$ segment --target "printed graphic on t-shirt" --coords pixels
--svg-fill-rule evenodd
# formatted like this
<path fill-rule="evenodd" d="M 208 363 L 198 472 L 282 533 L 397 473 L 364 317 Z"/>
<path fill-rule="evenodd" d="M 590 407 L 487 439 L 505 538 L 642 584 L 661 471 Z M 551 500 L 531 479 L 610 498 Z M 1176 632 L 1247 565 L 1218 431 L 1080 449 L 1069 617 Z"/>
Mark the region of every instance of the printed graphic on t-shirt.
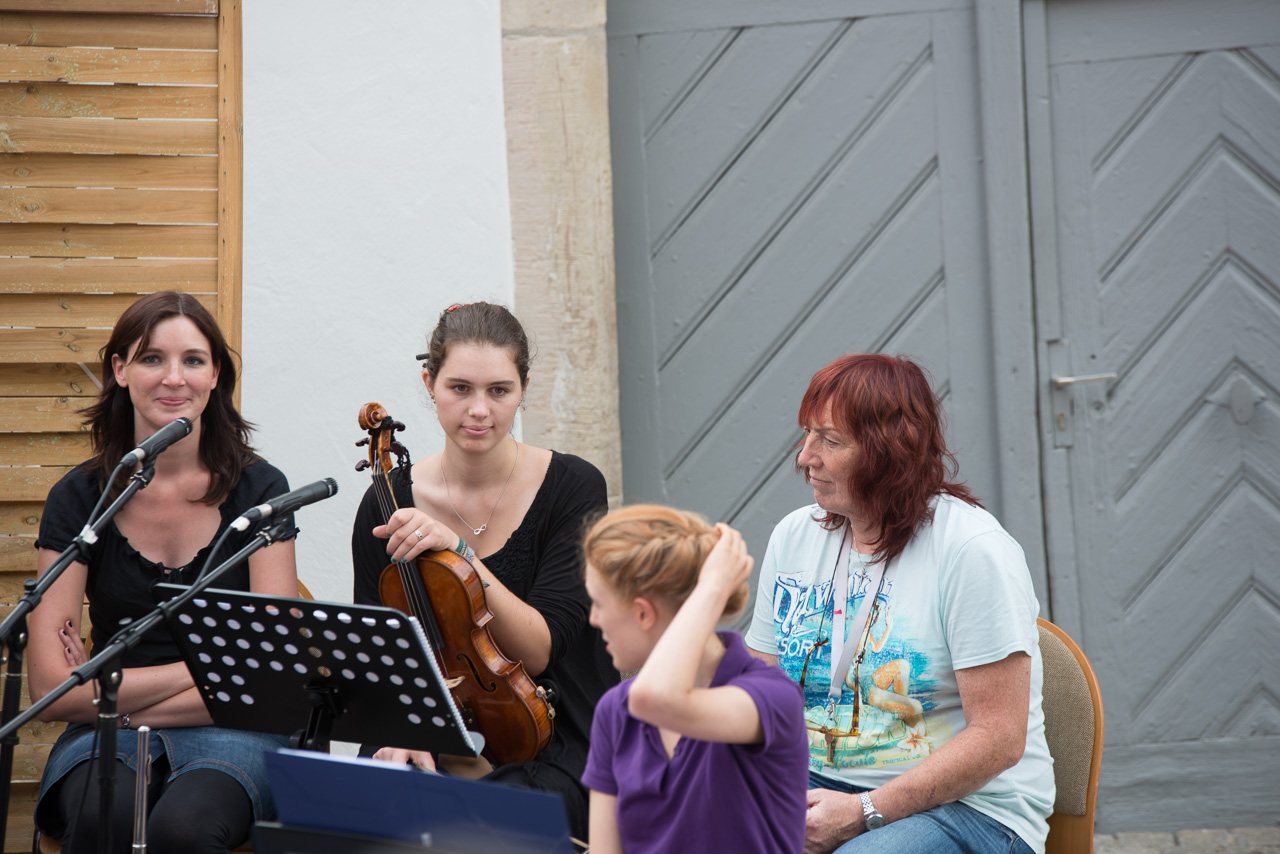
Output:
<path fill-rule="evenodd" d="M 829 578 L 807 586 L 799 577 L 778 577 L 773 594 L 775 635 L 779 651 L 779 663 L 793 680 L 804 683 L 805 714 L 810 746 L 810 766 L 816 770 L 855 768 L 897 768 L 918 762 L 951 738 L 951 729 L 940 716 L 930 716 L 936 684 L 927 658 L 909 640 L 915 636 L 910 615 L 897 613 L 893 606 L 893 579 L 888 576 L 871 612 L 872 618 L 861 663 L 848 671 L 839 698 L 828 697 L 831 675 L 831 634 L 835 618 L 833 581 Z M 843 604 L 847 643 L 856 645 L 862 637 L 863 624 L 854 625 L 863 599 L 870 594 L 867 566 L 853 568 L 848 601 Z"/>

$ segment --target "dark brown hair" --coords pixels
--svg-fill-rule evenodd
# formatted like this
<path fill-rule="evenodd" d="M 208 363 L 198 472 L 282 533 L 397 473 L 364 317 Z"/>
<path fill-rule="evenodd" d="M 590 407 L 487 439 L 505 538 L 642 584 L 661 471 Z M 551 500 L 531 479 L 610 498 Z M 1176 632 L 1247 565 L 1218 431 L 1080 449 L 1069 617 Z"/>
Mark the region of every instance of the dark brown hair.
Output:
<path fill-rule="evenodd" d="M 678 608 L 694 590 L 702 565 L 721 535 L 701 515 L 656 504 L 641 504 L 624 508 L 604 516 L 590 527 L 583 542 L 585 559 L 621 598 L 629 601 L 637 597 L 658 600 Z M 745 606 L 749 592 L 745 583 L 729 597 L 724 614 L 736 613 Z"/>
<path fill-rule="evenodd" d="M 491 345 L 507 350 L 512 358 L 518 373 L 522 388 L 527 386 L 531 358 L 528 338 L 521 324 L 505 306 L 483 302 L 456 304 L 444 310 L 429 337 L 427 352 L 419 356 L 434 381 L 447 358 L 449 347 L 455 343 Z"/>
<path fill-rule="evenodd" d="M 860 453 L 847 485 L 861 515 L 880 529 L 875 561 L 889 561 L 901 553 L 917 530 L 932 517 L 930 501 L 943 492 L 975 506 L 982 506 L 967 486 L 954 480 L 957 468 L 954 456 L 946 447 L 941 406 L 922 368 L 909 358 L 872 354 L 844 355 L 815 373 L 801 403 L 798 419 L 801 428 L 815 427 L 828 404 L 834 426 L 857 442 Z M 844 525 L 844 517 L 828 511 L 821 521 L 829 531 Z"/>
<path fill-rule="evenodd" d="M 218 370 L 218 380 L 201 415 L 199 458 L 210 471 L 210 487 L 201 500 L 210 505 L 220 504 L 238 483 L 242 468 L 258 458 L 248 442 L 252 425 L 241 417 L 233 402 L 236 373 L 231 351 L 212 314 L 194 297 L 178 291 L 161 291 L 142 297 L 125 310 L 117 322 L 107 343 L 100 353 L 102 364 L 102 386 L 97 402 L 83 411 L 84 420 L 90 429 L 94 456 L 89 462 L 89 470 L 97 474 L 102 484 L 121 457 L 134 448 L 136 443 L 133 405 L 127 388 L 117 385 L 112 362 L 115 356 L 128 363 L 130 350 L 136 344 L 135 354 L 146 350 L 153 329 L 158 323 L 176 317 L 187 317 L 209 342 L 212 361 Z M 111 491 L 117 495 L 125 484 L 118 478 Z"/>

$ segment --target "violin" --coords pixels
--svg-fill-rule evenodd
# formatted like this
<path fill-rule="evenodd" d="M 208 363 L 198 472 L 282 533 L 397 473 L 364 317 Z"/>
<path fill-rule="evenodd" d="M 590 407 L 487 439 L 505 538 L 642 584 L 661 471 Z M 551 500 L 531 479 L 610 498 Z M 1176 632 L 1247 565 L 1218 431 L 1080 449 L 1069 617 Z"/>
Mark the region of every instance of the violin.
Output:
<path fill-rule="evenodd" d="M 410 562 L 392 562 L 380 575 L 379 592 L 382 603 L 417 618 L 430 640 L 442 672 L 468 729 L 480 732 L 485 738 L 484 757 L 496 766 L 531 760 L 551 741 L 554 713 L 544 688 L 535 685 L 520 662 L 509 660 L 498 648 L 487 625 L 494 617 L 487 607 L 483 583 L 473 566 L 453 551 L 429 551 Z M 408 452 L 393 436 L 405 426 L 391 418 L 380 404 L 370 402 L 360 409 L 359 424 L 369 435 L 356 444 L 369 446 L 369 458 L 356 464 L 356 470 L 372 469 L 373 483 L 384 521 L 398 509 L 390 483 L 393 453 L 399 464 L 407 465 Z"/>

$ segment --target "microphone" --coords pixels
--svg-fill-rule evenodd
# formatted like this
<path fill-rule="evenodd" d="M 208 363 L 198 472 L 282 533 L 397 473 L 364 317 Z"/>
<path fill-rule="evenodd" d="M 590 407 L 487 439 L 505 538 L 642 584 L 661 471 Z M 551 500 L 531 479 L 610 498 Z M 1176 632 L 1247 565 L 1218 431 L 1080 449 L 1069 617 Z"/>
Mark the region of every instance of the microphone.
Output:
<path fill-rule="evenodd" d="M 247 510 L 231 523 L 231 527 L 243 533 L 253 522 L 276 515 L 288 514 L 299 508 L 333 496 L 338 490 L 338 483 L 332 478 L 325 478 L 269 500 Z"/>
<path fill-rule="evenodd" d="M 146 459 L 154 457 L 171 445 L 189 434 L 192 429 L 192 422 L 184 417 L 179 417 L 144 440 L 132 451 L 125 455 L 121 460 L 120 466 L 132 467 Z"/>

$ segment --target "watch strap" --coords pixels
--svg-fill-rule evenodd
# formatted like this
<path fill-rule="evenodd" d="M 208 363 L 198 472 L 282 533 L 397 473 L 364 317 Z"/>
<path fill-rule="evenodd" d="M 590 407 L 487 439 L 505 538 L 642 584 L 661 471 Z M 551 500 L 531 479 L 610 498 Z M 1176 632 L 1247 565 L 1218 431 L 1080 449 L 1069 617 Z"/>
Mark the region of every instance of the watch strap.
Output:
<path fill-rule="evenodd" d="M 860 797 L 864 813 L 864 823 L 867 830 L 874 830 L 883 827 L 886 822 L 885 818 L 881 812 L 875 807 L 868 792 L 861 792 Z"/>

